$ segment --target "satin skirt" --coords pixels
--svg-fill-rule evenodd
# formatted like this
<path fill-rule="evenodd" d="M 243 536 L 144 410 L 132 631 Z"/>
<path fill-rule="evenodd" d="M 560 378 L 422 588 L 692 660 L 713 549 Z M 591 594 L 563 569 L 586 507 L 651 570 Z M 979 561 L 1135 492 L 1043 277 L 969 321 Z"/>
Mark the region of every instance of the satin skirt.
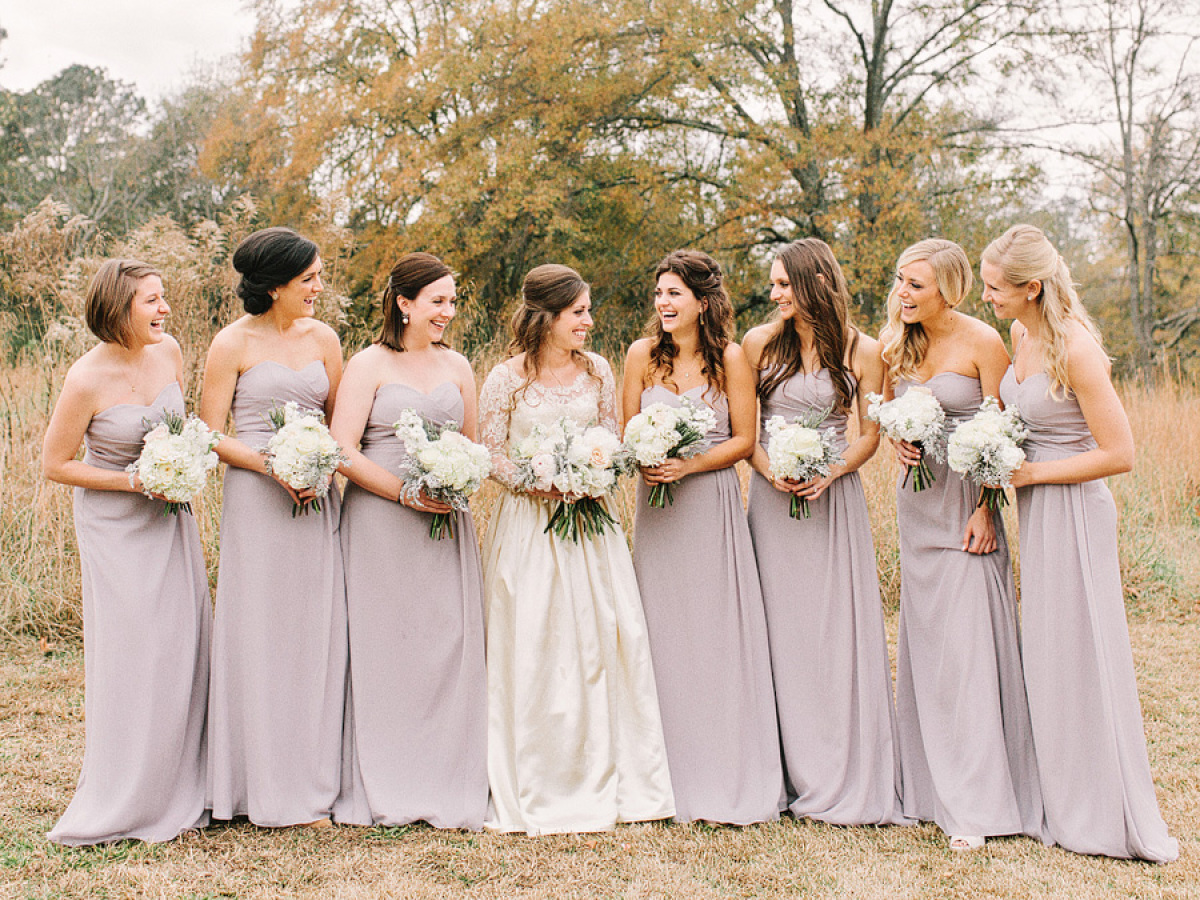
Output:
<path fill-rule="evenodd" d="M 488 773 L 491 795 L 485 827 L 495 831 L 537 834 L 610 830 L 616 823 L 660 819 L 674 815 L 674 805 L 645 621 L 628 546 L 619 526 L 600 536 L 577 544 L 544 533 L 554 503 L 507 492 L 498 504 L 484 545 L 488 702 Z"/>

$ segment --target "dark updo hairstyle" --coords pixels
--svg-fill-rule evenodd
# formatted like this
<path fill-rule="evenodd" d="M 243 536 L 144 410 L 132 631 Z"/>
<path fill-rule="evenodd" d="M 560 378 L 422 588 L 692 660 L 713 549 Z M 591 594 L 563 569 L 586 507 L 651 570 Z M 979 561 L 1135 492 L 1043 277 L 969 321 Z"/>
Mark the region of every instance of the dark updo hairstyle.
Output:
<path fill-rule="evenodd" d="M 103 342 L 118 344 L 129 349 L 132 337 L 130 322 L 132 302 L 142 278 L 150 276 L 162 277 L 158 270 L 147 264 L 134 259 L 110 259 L 103 263 L 89 283 L 85 301 L 85 320 L 90 331 Z"/>
<path fill-rule="evenodd" d="M 846 357 L 854 355 L 859 333 L 848 322 L 849 293 L 843 273 L 829 245 L 817 238 L 805 238 L 786 245 L 776 257 L 783 265 L 792 293 L 794 309 L 793 321 L 806 323 L 811 329 L 820 366 L 829 373 L 835 394 L 834 411 L 847 412 L 852 406 L 856 388 Z M 779 320 L 765 345 L 758 366 L 758 396 L 765 403 L 774 389 L 803 370 L 802 343 L 795 326 L 786 320 Z"/>
<path fill-rule="evenodd" d="M 272 292 L 303 273 L 318 255 L 318 249 L 315 243 L 286 227 L 270 227 L 253 233 L 243 239 L 234 251 L 232 262 L 235 270 L 242 275 L 236 291 L 242 301 L 246 312 L 251 315 L 261 315 L 271 308 L 273 301 Z"/>
<path fill-rule="evenodd" d="M 454 273 L 440 259 L 426 252 L 412 252 L 403 256 L 392 268 L 382 298 L 383 323 L 376 343 L 397 351 L 404 351 L 402 339 L 405 326 L 399 304 L 401 298 L 412 300 L 428 285 Z M 436 345 L 447 346 L 439 340 Z"/>
<path fill-rule="evenodd" d="M 683 249 L 671 252 L 658 264 L 655 274 L 656 281 L 669 272 L 680 278 L 702 306 L 698 323 L 699 337 L 698 342 L 702 360 L 702 371 L 709 385 L 722 395 L 726 389 L 724 352 L 732 337 L 734 313 L 719 264 L 707 254 L 700 251 Z M 673 369 L 678 347 L 671 335 L 663 329 L 656 311 L 647 325 L 647 334 L 654 342 L 650 352 L 650 362 L 645 377 L 647 384 L 661 371 L 663 382 L 679 388 L 673 379 Z"/>
<path fill-rule="evenodd" d="M 524 382 L 513 395 L 513 400 L 538 378 L 554 321 L 565 310 L 571 307 L 589 286 L 575 270 L 563 265 L 545 264 L 532 269 L 525 278 L 522 287 L 522 302 L 511 319 L 513 336 L 508 349 L 509 358 L 524 352 Z M 571 353 L 573 358 L 590 376 L 599 380 L 592 362 L 584 352 L 572 349 Z"/>

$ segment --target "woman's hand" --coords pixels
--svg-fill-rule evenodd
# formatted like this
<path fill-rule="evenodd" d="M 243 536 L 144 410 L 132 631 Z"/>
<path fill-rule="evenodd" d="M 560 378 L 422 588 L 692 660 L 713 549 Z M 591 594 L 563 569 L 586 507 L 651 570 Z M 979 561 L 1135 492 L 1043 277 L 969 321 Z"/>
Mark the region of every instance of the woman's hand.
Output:
<path fill-rule="evenodd" d="M 641 471 L 644 480 L 648 485 L 676 483 L 691 472 L 690 460 L 675 458 L 669 458 L 660 465 L 651 467 L 643 467 Z"/>
<path fill-rule="evenodd" d="M 1037 465 L 1026 460 L 1011 474 L 1011 486 L 1015 488 L 1027 486 L 1034 483 L 1034 477 L 1033 466 Z"/>
<path fill-rule="evenodd" d="M 561 491 L 556 488 L 552 488 L 548 490 L 530 489 L 525 492 L 529 495 L 541 499 L 555 501 L 565 501 L 570 502 L 573 498 L 569 497 Z"/>
<path fill-rule="evenodd" d="M 922 455 L 922 451 L 913 444 L 907 441 L 899 440 L 901 441 L 892 440 L 891 442 L 896 451 L 897 457 L 901 464 L 910 468 L 918 465 L 921 461 Z"/>
<path fill-rule="evenodd" d="M 994 518 L 991 511 L 985 507 L 979 507 L 969 517 L 963 540 L 962 550 L 971 554 L 982 555 L 994 552 L 998 546 Z"/>
<path fill-rule="evenodd" d="M 131 492 L 138 493 L 150 498 L 166 502 L 170 502 L 167 497 L 159 493 L 155 493 L 146 491 L 139 475 L 135 473 L 130 476 L 129 480 Z"/>
<path fill-rule="evenodd" d="M 814 478 L 802 482 L 789 479 L 782 479 L 776 478 L 771 480 L 772 486 L 782 492 L 794 495 L 806 500 L 814 500 L 820 497 L 836 479 L 844 473 L 844 467 L 831 467 L 830 475 L 819 478 Z"/>
<path fill-rule="evenodd" d="M 448 514 L 453 512 L 453 507 L 446 503 L 430 497 L 422 490 L 416 498 L 402 496 L 398 498 L 398 502 L 405 506 L 420 512 L 424 512 L 432 514 Z"/>

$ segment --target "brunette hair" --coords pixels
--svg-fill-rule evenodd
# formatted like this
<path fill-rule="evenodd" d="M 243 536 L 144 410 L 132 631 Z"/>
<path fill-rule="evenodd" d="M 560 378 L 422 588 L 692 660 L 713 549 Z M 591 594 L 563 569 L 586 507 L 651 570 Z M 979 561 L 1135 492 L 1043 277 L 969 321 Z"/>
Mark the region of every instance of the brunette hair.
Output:
<path fill-rule="evenodd" d="M 522 287 L 522 303 L 512 316 L 511 325 L 513 336 L 508 348 L 508 357 L 524 352 L 524 382 L 513 395 L 513 400 L 538 378 L 543 362 L 543 358 L 553 323 L 562 312 L 572 306 L 589 287 L 576 271 L 566 266 L 554 264 L 544 264 L 533 269 L 526 275 Z M 572 350 L 572 357 L 591 377 L 600 380 L 591 359 L 582 351 Z"/>
<path fill-rule="evenodd" d="M 670 272 L 680 278 L 701 304 L 701 311 L 698 323 L 699 336 L 698 343 L 702 359 L 702 372 L 711 388 L 724 395 L 726 387 L 724 351 L 732 339 L 734 313 L 719 264 L 707 254 L 700 251 L 684 249 L 671 252 L 658 265 L 655 272 L 655 281 Z M 674 361 L 678 353 L 678 347 L 670 334 L 663 329 L 658 315 L 653 312 L 645 333 L 652 339 L 649 365 L 644 377 L 647 383 L 661 371 L 663 382 L 678 387 L 673 380 Z"/>
<path fill-rule="evenodd" d="M 246 313 L 257 316 L 267 312 L 274 302 L 271 292 L 303 273 L 318 255 L 318 245 L 289 228 L 276 226 L 256 231 L 242 240 L 234 251 L 232 264 L 241 277 L 235 293 L 241 298 Z"/>
<path fill-rule="evenodd" d="M 854 352 L 860 334 L 848 322 L 849 293 L 843 273 L 830 247 L 819 238 L 805 238 L 787 245 L 776 255 L 787 275 L 795 307 L 793 315 L 801 318 L 813 331 L 814 343 L 821 367 L 829 372 L 835 394 L 834 407 L 837 412 L 847 412 L 853 404 L 856 388 L 851 367 L 847 363 L 847 356 Z M 765 345 L 758 364 L 758 397 L 764 402 L 777 387 L 803 369 L 802 344 L 797 329 L 784 320 L 779 320 Z"/>
<path fill-rule="evenodd" d="M 932 238 L 914 244 L 904 250 L 897 261 L 897 271 L 913 262 L 925 261 L 931 266 L 940 296 L 951 309 L 957 307 L 969 292 L 973 284 L 973 275 L 967 255 L 961 246 L 949 240 Z M 898 280 L 890 292 L 887 300 L 888 322 L 888 339 L 883 348 L 883 355 L 888 367 L 888 378 L 913 377 L 923 362 L 929 346 L 929 338 L 921 323 L 906 324 L 901 319 L 901 305 L 898 294 L 899 284 Z"/>
<path fill-rule="evenodd" d="M 403 256 L 391 269 L 382 297 L 383 322 L 376 343 L 397 351 L 404 351 L 402 340 L 406 326 L 399 305 L 400 298 L 414 300 L 427 285 L 454 273 L 440 259 L 426 252 L 412 252 Z M 446 346 L 443 342 L 438 341 L 437 346 Z"/>
<path fill-rule="evenodd" d="M 1071 389 L 1067 370 L 1066 327 L 1070 320 L 1078 321 L 1102 348 L 1103 343 L 1098 329 L 1080 300 L 1073 284 L 1067 264 L 1042 231 L 1033 225 L 1019 224 L 1009 229 L 986 248 L 980 259 L 1001 269 L 1004 280 L 1015 287 L 1024 287 L 1036 280 L 1042 287 L 1033 299 L 1038 305 L 1044 327 L 1043 361 L 1052 394 L 1065 393 Z"/>
<path fill-rule="evenodd" d="M 87 327 L 99 340 L 129 348 L 133 337 L 130 325 L 132 302 L 141 280 L 149 276 L 162 276 L 159 271 L 146 263 L 132 259 L 110 259 L 103 263 L 90 281 L 86 294 L 85 307 L 85 316 Z"/>

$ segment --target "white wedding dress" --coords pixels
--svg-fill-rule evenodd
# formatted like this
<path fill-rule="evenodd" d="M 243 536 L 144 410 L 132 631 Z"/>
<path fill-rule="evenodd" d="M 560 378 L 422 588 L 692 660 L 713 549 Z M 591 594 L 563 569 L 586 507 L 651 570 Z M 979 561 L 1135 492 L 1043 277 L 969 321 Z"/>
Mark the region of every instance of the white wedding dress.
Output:
<path fill-rule="evenodd" d="M 508 488 L 497 505 L 484 544 L 483 562 L 487 637 L 489 809 L 485 827 L 496 831 L 536 834 L 609 830 L 615 823 L 670 818 L 674 807 L 644 616 L 629 550 L 620 526 L 578 545 L 544 532 L 555 503 L 513 491 L 515 469 L 507 454 L 508 442 L 523 440 L 537 423 L 549 425 L 565 415 L 587 426 L 599 423 L 619 434 L 615 406 L 615 386 L 610 366 L 602 357 L 588 353 L 599 379 L 583 372 L 572 384 L 557 389 L 534 383 L 519 391 L 523 377 L 504 362 L 494 368 L 484 383 L 480 403 L 481 437 L 493 454 L 493 477 Z"/>

